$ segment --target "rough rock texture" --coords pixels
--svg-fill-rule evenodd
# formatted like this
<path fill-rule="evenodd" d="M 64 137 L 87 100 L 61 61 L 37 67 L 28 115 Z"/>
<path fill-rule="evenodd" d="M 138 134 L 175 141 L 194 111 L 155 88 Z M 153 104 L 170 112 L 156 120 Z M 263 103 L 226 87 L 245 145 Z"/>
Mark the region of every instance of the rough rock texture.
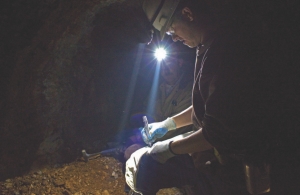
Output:
<path fill-rule="evenodd" d="M 39 169 L 33 170 L 29 173 L 21 177 L 17 177 L 0 182 L 0 195 L 18 195 L 22 194 L 35 195 L 75 195 L 125 195 L 124 189 L 125 183 L 124 175 L 121 170 L 121 164 L 113 158 L 109 157 L 99 157 L 101 158 L 94 159 L 84 163 L 82 158 L 74 162 L 50 168 L 51 167 L 46 167 Z M 161 189 L 156 195 L 183 195 L 178 188 L 170 188 L 168 189 Z"/>
<path fill-rule="evenodd" d="M 124 178 L 121 169 L 121 164 L 112 158 L 104 157 L 87 162 L 79 161 L 53 168 L 44 168 L 32 171 L 28 174 L 21 177 L 16 177 L 12 179 L 7 179 L 3 182 L 0 183 L 0 190 L 1 194 L 9 195 L 22 194 L 51 194 L 60 195 L 67 194 L 82 195 L 86 194 L 101 195 L 111 194 L 120 195 L 126 194 L 124 191 Z"/>
<path fill-rule="evenodd" d="M 139 30 L 131 21 L 137 16 L 133 14 L 131 3 L 114 0 L 89 0 L 85 1 L 77 0 L 67 1 L 47 0 L 41 1 L 33 0 L 27 1 L 21 0 L 1 1 L 1 32 L 2 44 L 0 48 L 1 53 L 0 106 L 1 110 L 0 123 L 0 180 L 27 172 L 31 168 L 44 164 L 51 164 L 67 162 L 75 159 L 83 147 L 99 150 L 113 133 L 117 132 L 120 119 L 121 118 L 134 60 L 132 56 L 136 53 L 138 36 L 133 34 Z M 93 143 L 97 140 L 97 148 Z"/>

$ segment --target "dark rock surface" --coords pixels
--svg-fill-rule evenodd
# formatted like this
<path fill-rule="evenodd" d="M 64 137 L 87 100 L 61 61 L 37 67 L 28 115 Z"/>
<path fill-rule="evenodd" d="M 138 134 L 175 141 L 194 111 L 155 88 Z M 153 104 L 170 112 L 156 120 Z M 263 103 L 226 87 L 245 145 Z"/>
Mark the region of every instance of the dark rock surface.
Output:
<path fill-rule="evenodd" d="M 40 194 L 67 195 L 110 195 L 125 195 L 124 189 L 125 181 L 121 169 L 121 164 L 112 158 L 106 157 L 102 157 L 88 162 L 78 161 L 54 167 L 45 167 L 31 172 L 21 177 L 17 177 L 0 182 L 0 191 L 1 195 L 18 195 L 23 194 L 36 195 Z"/>
<path fill-rule="evenodd" d="M 121 169 L 122 164 L 113 158 L 111 157 L 101 157 L 85 162 L 81 159 L 78 159 L 74 162 L 61 165 L 56 165 L 53 167 L 41 167 L 26 174 L 21 177 L 16 177 L 0 182 L 0 194 L 3 195 L 67 195 L 125 195 L 124 189 L 125 185 L 125 179 Z M 177 188 L 160 189 L 157 195 L 182 195 L 182 192 Z"/>
<path fill-rule="evenodd" d="M 108 1 L 98 0 L 91 0 L 83 1 L 79 0 L 65 1 L 47 0 L 41 1 L 33 0 L 27 1 L 21 0 L 1 1 L 1 31 L 1 42 L 0 51 L 1 55 L 0 102 L 1 113 L 0 120 L 0 180 L 25 173 L 35 166 L 72 161 L 79 155 L 82 147 L 99 150 L 113 134 L 117 133 L 123 112 L 125 100 L 137 49 L 137 44 L 144 37 L 137 34 L 143 27 L 135 25 L 134 21 L 140 13 L 133 11 L 136 3 L 113 0 Z M 98 141 L 95 149 L 94 140 Z"/>

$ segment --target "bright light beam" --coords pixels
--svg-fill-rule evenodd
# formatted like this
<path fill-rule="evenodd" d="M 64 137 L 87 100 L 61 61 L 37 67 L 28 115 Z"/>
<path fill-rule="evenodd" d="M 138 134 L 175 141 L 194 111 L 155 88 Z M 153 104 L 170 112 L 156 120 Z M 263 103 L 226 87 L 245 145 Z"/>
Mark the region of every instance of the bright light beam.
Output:
<path fill-rule="evenodd" d="M 128 92 L 126 100 L 124 107 L 124 112 L 122 116 L 121 123 L 120 121 L 118 132 L 124 131 L 124 130 L 130 109 L 131 109 L 132 101 L 136 84 L 137 83 L 138 71 L 139 70 L 143 52 L 145 47 L 145 45 L 143 44 L 139 44 L 135 62 L 134 67 L 132 73 L 131 80 L 129 86 Z"/>
<path fill-rule="evenodd" d="M 148 100 L 147 113 L 151 116 L 155 115 L 154 114 L 155 102 L 157 95 L 158 88 L 159 84 L 160 66 L 159 67 L 160 62 L 158 61 L 156 66 L 155 67 L 155 72 L 152 85 L 149 98 Z"/>
<path fill-rule="evenodd" d="M 158 48 L 157 50 L 156 48 L 155 55 L 155 56 L 159 62 L 160 61 L 163 60 L 166 56 L 166 50 L 163 48 Z"/>

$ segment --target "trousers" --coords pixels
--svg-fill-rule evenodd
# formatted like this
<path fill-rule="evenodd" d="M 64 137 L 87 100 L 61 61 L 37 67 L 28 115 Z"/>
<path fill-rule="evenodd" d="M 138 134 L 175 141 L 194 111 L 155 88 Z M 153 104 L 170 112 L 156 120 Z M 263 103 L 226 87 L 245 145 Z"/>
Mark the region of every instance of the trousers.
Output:
<path fill-rule="evenodd" d="M 155 195 L 159 190 L 159 189 L 175 187 L 181 188 L 188 185 L 193 187 L 195 191 L 195 194 L 201 194 L 205 195 L 212 194 L 211 190 L 211 186 L 209 185 L 209 181 L 205 175 L 201 173 L 196 169 L 190 156 L 186 154 L 187 155 L 179 155 L 169 159 L 166 163 L 162 164 L 154 160 L 151 156 L 145 155 L 142 158 L 140 162 L 139 169 L 137 177 L 137 189 L 145 195 Z"/>

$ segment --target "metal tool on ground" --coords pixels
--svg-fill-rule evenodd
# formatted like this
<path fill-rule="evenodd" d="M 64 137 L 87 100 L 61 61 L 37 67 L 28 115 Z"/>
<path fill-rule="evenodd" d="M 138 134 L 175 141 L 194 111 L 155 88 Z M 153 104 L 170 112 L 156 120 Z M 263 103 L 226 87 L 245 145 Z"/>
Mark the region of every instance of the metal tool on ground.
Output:
<path fill-rule="evenodd" d="M 120 147 L 113 148 L 101 151 L 96 153 L 89 154 L 85 151 L 87 150 L 82 150 L 82 154 L 84 159 L 86 162 L 92 159 L 94 159 L 100 156 L 116 156 L 122 153 L 124 153 L 124 152 L 126 148 L 124 146 L 120 146 Z"/>
<path fill-rule="evenodd" d="M 99 151 L 99 153 L 90 154 L 86 153 L 86 150 L 82 150 L 82 155 L 83 157 L 86 162 L 90 160 L 88 159 L 95 158 L 96 158 L 100 156 L 101 155 Z"/>

